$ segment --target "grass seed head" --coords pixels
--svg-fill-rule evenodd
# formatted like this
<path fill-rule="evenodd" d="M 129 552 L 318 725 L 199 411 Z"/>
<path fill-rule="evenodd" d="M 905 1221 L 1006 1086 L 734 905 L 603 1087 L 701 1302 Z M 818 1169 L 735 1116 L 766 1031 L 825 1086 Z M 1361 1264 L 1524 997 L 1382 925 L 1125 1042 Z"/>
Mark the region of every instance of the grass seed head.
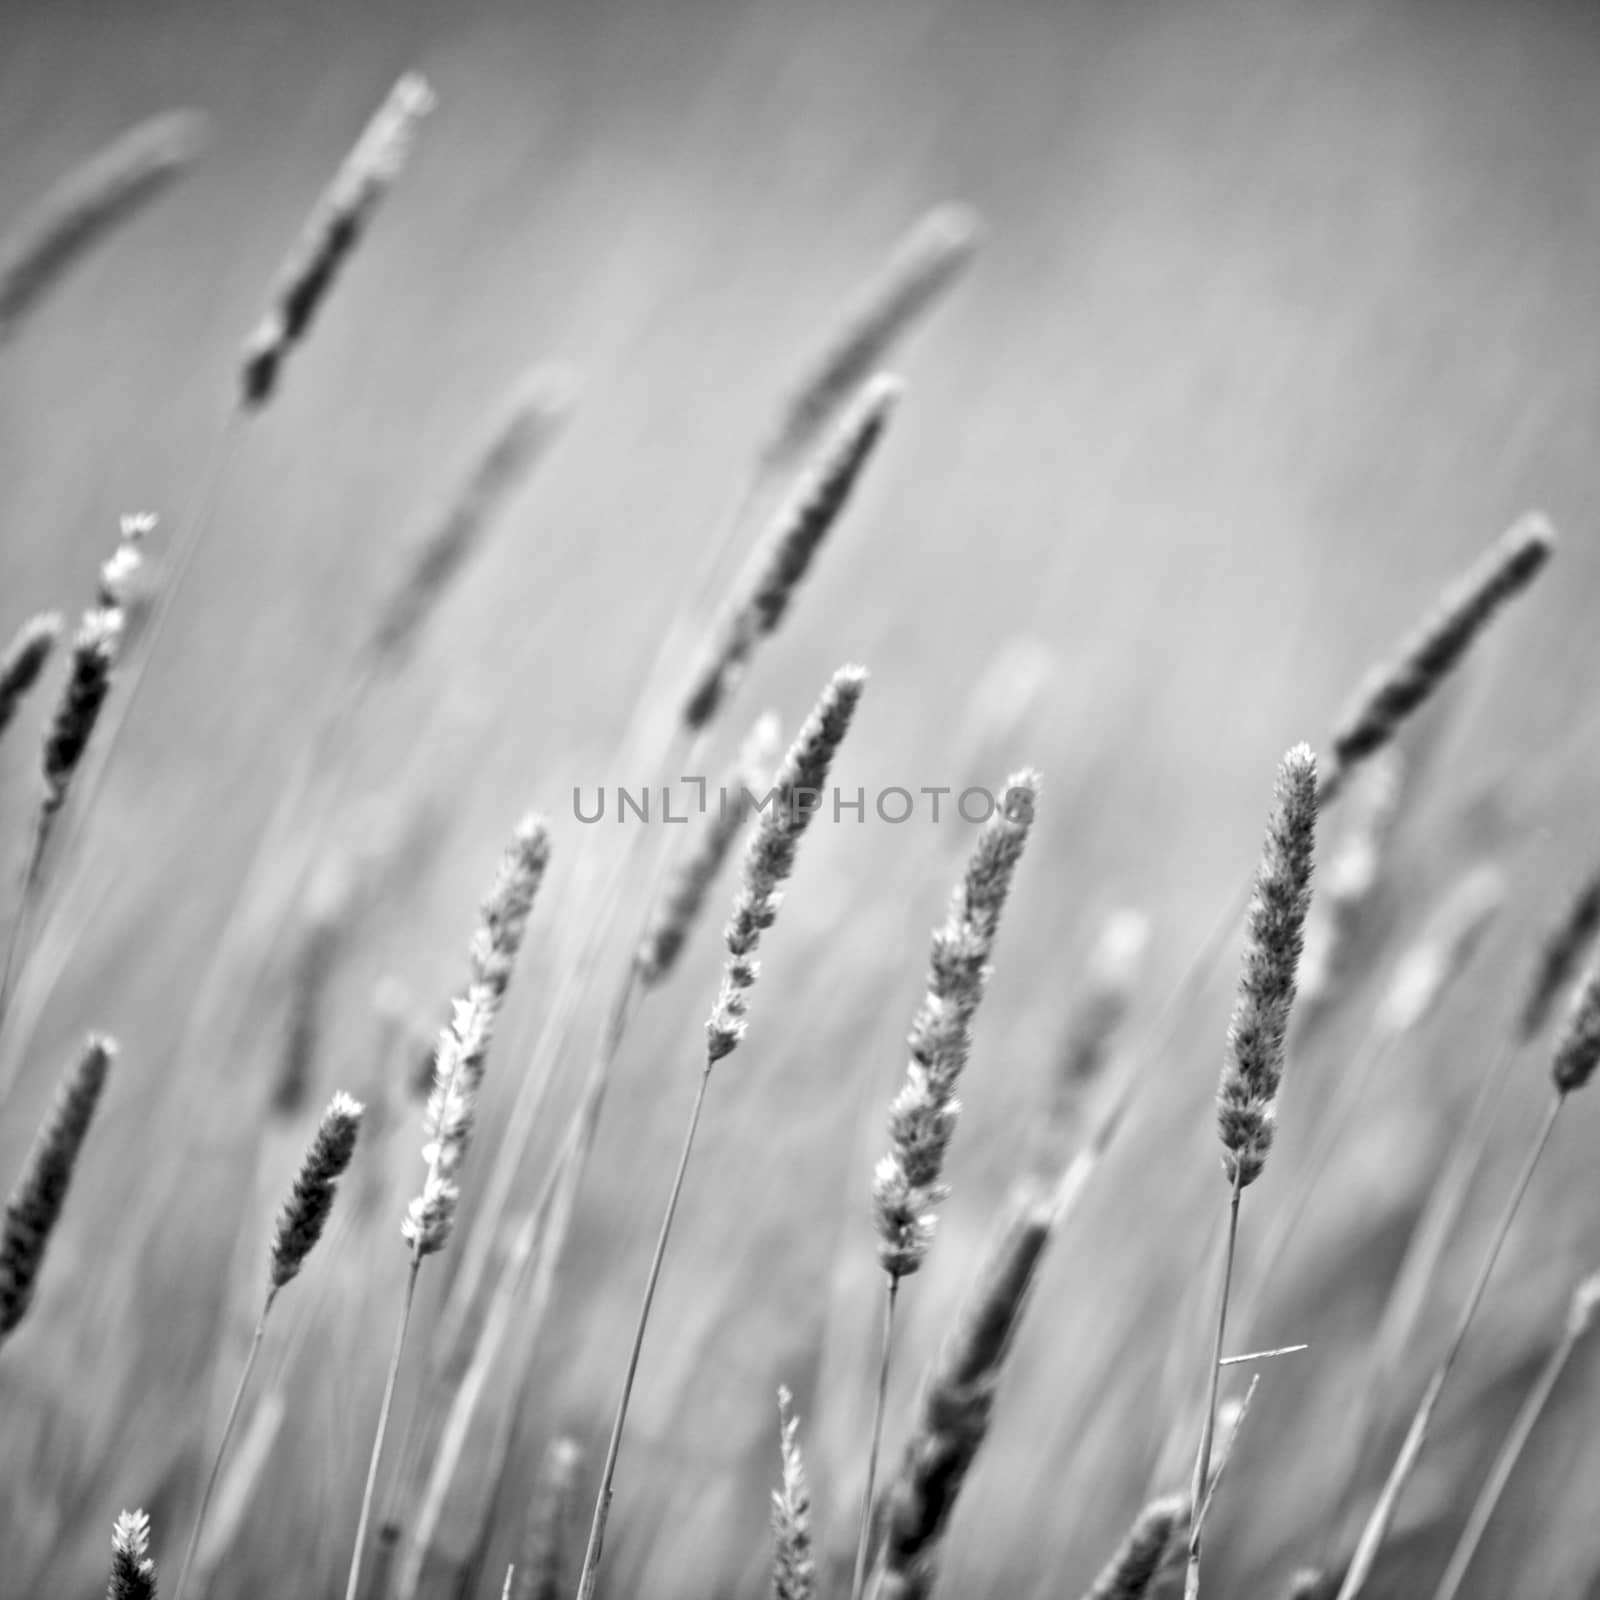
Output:
<path fill-rule="evenodd" d="M 207 118 L 195 111 L 179 110 L 158 114 L 130 128 L 62 180 L 17 225 L 0 246 L 0 340 L 4 339 L 92 248 L 141 211 L 196 161 L 210 139 Z"/>
<path fill-rule="evenodd" d="M 1551 930 L 1544 943 L 1518 1019 L 1518 1035 L 1524 1043 L 1539 1034 L 1592 948 L 1600 931 L 1600 868 L 1595 868 L 1579 885 L 1560 924 Z"/>
<path fill-rule="evenodd" d="M 148 1514 L 141 1510 L 120 1512 L 113 1526 L 112 1563 L 106 1600 L 157 1600 L 154 1562 L 149 1556 L 150 1526 Z"/>
<path fill-rule="evenodd" d="M 422 76 L 409 72 L 395 84 L 315 207 L 270 292 L 268 310 L 247 344 L 241 374 L 244 404 L 260 409 L 275 392 L 283 363 L 293 346 L 304 338 L 317 311 L 343 265 L 360 240 L 381 200 L 403 170 L 422 120 L 434 105 L 433 91 Z"/>
<path fill-rule="evenodd" d="M 429 1168 L 422 1193 L 413 1201 L 402 1227 L 402 1235 L 421 1257 L 442 1250 L 452 1230 L 458 1196 L 458 1176 L 471 1141 L 478 1100 L 494 1030 L 531 910 L 549 860 L 549 833 L 542 819 L 529 815 L 519 825 L 483 907 L 470 949 L 469 984 L 454 1002 L 452 1023 L 441 1035 L 435 1065 L 435 1086 L 427 1109 L 424 1156 Z"/>
<path fill-rule="evenodd" d="M 333 1204 L 338 1180 L 347 1168 L 355 1150 L 364 1108 L 347 1094 L 335 1093 L 323 1116 L 278 1219 L 272 1250 L 270 1277 L 275 1291 L 293 1279 L 322 1233 Z"/>
<path fill-rule="evenodd" d="M 873 1203 L 880 1263 L 893 1280 L 916 1272 L 931 1246 L 938 1206 L 947 1192 L 940 1175 L 961 1107 L 955 1091 L 970 1054 L 973 1022 L 989 981 L 993 947 L 1006 899 L 1033 822 L 1041 780 L 1031 769 L 1008 778 L 1003 804 L 982 827 L 966 869 L 951 898 L 945 920 L 933 935 L 927 991 L 911 1026 L 906 1081 L 889 1108 L 889 1149 L 873 1173 Z"/>
<path fill-rule="evenodd" d="M 811 1521 L 811 1499 L 798 1436 L 798 1419 L 792 1414 L 790 1391 L 782 1386 L 778 1392 L 780 1425 L 781 1485 L 772 1494 L 771 1521 L 774 1540 L 773 1600 L 812 1600 L 817 1588 Z"/>
<path fill-rule="evenodd" d="M 746 848 L 733 910 L 725 931 L 727 955 L 722 982 L 706 1026 L 709 1063 L 719 1061 L 736 1049 L 746 1030 L 747 996 L 759 970 L 755 955 L 762 933 L 776 920 L 783 884 L 792 873 L 798 846 L 823 793 L 835 757 L 848 730 L 866 683 L 865 669 L 852 665 L 837 669 L 781 763 Z"/>
<path fill-rule="evenodd" d="M 1572 999 L 1565 1028 L 1556 1048 L 1552 1065 L 1552 1076 L 1559 1092 L 1565 1094 L 1584 1087 L 1592 1077 L 1600 1060 L 1600 958 L 1593 958 L 1583 981 Z"/>
<path fill-rule="evenodd" d="M 1174 1535 L 1182 1533 L 1188 1526 L 1189 1510 L 1187 1498 L 1178 1494 L 1150 1501 L 1138 1514 L 1119 1548 L 1099 1574 L 1085 1596 L 1085 1600 L 1146 1600 Z"/>
<path fill-rule="evenodd" d="M 1529 585 L 1546 564 L 1554 550 L 1554 532 L 1540 513 L 1530 513 L 1508 530 L 1464 575 L 1451 585 L 1413 633 L 1404 640 L 1393 658 L 1372 670 L 1338 724 L 1332 740 L 1332 763 L 1323 779 L 1323 803 L 1332 799 L 1352 769 L 1389 743 L 1403 722 L 1435 692 L 1502 607 Z"/>
<path fill-rule="evenodd" d="M 1466 970 L 1505 899 L 1507 885 L 1503 871 L 1493 864 L 1479 864 L 1463 876 L 1434 911 L 1418 939 L 1402 954 L 1373 1021 L 1379 1033 L 1394 1038 L 1414 1030 L 1435 1011 L 1452 983 Z"/>
<path fill-rule="evenodd" d="M 20 1324 L 29 1308 L 54 1228 L 59 1221 L 80 1153 L 117 1049 L 113 1040 L 100 1035 L 90 1035 L 58 1089 L 52 1108 L 41 1126 L 6 1205 L 0 1239 L 0 1344 Z"/>
<path fill-rule="evenodd" d="M 690 691 L 682 715 L 687 728 L 702 729 L 714 718 L 760 641 L 776 632 L 825 538 L 839 520 L 892 415 L 900 393 L 899 381 L 881 374 L 867 387 L 782 510 L 768 535 L 752 581 L 720 623 Z"/>
<path fill-rule="evenodd" d="M 20 625 L 0 658 L 0 733 L 4 732 L 14 718 L 22 700 L 43 672 L 62 630 L 63 620 L 58 612 L 36 614 Z"/>
<path fill-rule="evenodd" d="M 1228 1180 L 1243 1189 L 1259 1176 L 1271 1145 L 1275 1102 L 1282 1076 L 1286 1038 L 1310 901 L 1318 801 L 1316 759 L 1303 743 L 1290 750 L 1279 767 L 1275 796 L 1246 923 L 1246 937 L 1238 992 L 1228 1032 L 1228 1046 L 1218 1094 L 1218 1120 Z"/>
<path fill-rule="evenodd" d="M 988 1432 L 1000 1375 L 1051 1234 L 1051 1208 L 1026 1190 L 1013 1199 L 1000 1230 L 986 1252 L 973 1287 L 923 1381 L 915 1422 L 896 1478 L 887 1496 L 882 1543 L 871 1593 L 877 1600 L 926 1600 L 937 1579 L 942 1544 L 959 1493 Z"/>
<path fill-rule="evenodd" d="M 900 241 L 874 280 L 867 284 L 841 317 L 840 323 L 793 389 L 762 455 L 768 470 L 780 470 L 806 453 L 854 398 L 869 375 L 886 365 L 900 346 L 967 271 L 982 240 L 983 226 L 978 214 L 962 204 L 948 203 L 926 213 Z"/>

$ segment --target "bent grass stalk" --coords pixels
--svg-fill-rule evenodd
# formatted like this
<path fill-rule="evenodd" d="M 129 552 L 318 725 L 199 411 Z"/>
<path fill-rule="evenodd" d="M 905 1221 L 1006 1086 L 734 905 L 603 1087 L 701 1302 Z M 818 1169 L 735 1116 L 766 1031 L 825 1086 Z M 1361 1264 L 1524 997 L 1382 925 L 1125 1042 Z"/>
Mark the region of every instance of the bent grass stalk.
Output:
<path fill-rule="evenodd" d="M 1362 1531 L 1336 1600 L 1354 1600 L 1364 1589 L 1403 1494 L 1421 1454 L 1444 1385 L 1463 1346 L 1503 1246 L 1565 1102 L 1566 1091 L 1558 1090 L 1540 1125 L 1498 1219 L 1444 1356 L 1434 1368 L 1378 1499 Z"/>
<path fill-rule="evenodd" d="M 1471 1511 L 1435 1593 L 1434 1600 L 1455 1600 L 1487 1527 L 1526 1447 L 1577 1345 L 1591 1327 L 1600 1297 L 1600 1277 L 1591 1277 L 1580 1284 L 1574 1294 L 1562 1334 L 1522 1404 Z"/>
<path fill-rule="evenodd" d="M 579 1600 L 592 1600 L 596 1588 L 620 1447 L 643 1341 L 713 1068 L 737 1049 L 746 1031 L 747 996 L 759 970 L 754 958 L 763 931 L 776 920 L 781 886 L 793 871 L 797 848 L 827 782 L 833 760 L 849 728 L 866 679 L 860 667 L 845 667 L 836 672 L 785 758 L 775 783 L 776 803 L 763 813 L 745 853 L 739 890 L 725 936 L 728 953 L 722 984 L 708 1020 L 706 1054 L 648 1274 L 604 1463 L 578 1592 Z"/>

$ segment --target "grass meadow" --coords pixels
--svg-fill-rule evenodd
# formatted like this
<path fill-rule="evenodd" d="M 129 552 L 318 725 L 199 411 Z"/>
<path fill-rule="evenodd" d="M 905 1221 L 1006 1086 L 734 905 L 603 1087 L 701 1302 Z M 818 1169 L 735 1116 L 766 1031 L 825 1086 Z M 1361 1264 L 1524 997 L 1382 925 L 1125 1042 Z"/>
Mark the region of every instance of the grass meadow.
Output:
<path fill-rule="evenodd" d="M 175 106 L 207 114 L 200 159 L 0 331 L 0 636 L 44 608 L 76 625 L 127 513 L 151 511 L 120 667 L 61 819 L 0 1022 L 0 1187 L 10 1189 L 87 1030 L 120 1043 L 25 1319 L 0 1345 L 0 1599 L 100 1593 L 118 1512 L 143 1507 L 168 1600 L 265 1290 L 274 1216 L 335 1090 L 367 1108 L 325 1235 L 271 1313 L 188 1594 L 343 1594 L 409 1261 L 399 1225 L 426 1172 L 419 1072 L 462 984 L 479 905 L 520 815 L 545 818 L 550 856 L 489 1056 L 453 1241 L 422 1267 L 375 1496 L 362 1596 L 497 1597 L 514 1562 L 529 1595 L 574 1593 L 636 1311 L 702 1064 L 739 862 L 716 881 L 672 978 L 635 1000 L 554 1274 L 439 1332 L 474 1235 L 508 1251 L 550 1181 L 652 892 L 657 854 L 696 830 L 616 818 L 615 790 L 722 773 L 767 709 L 787 746 L 841 663 L 871 674 L 829 783 L 869 796 L 866 818 L 817 816 L 762 944 L 746 1039 L 713 1074 L 627 1413 L 598 1593 L 668 1600 L 771 1593 L 781 1384 L 794 1395 L 816 1574 L 787 1595 L 849 1596 L 873 1415 L 883 1286 L 871 1192 L 930 950 L 981 829 L 945 808 L 885 823 L 870 796 L 1043 777 L 973 1032 L 933 1249 L 898 1295 L 878 1486 L 895 1484 L 923 1385 L 1022 1172 L 1053 1174 L 1124 1112 L 1043 1256 L 937 1562 L 941 1597 L 1082 1595 L 1152 1497 L 1190 1491 L 1228 1204 L 1213 1110 L 1274 771 L 1301 740 L 1328 764 L 1343 708 L 1452 580 L 1530 509 L 1549 516 L 1556 554 L 1400 732 L 1398 798 L 1328 1001 L 1294 1013 L 1271 1160 L 1242 1203 L 1226 1349 L 1309 1348 L 1266 1361 L 1204 1530 L 1205 1594 L 1333 1597 L 1548 1106 L 1562 1012 L 1520 1051 L 1508 1049 L 1539 952 L 1599 863 L 1599 350 L 1593 283 L 1600 250 L 1600 25 L 1582 6 L 882 3 L 197 4 L 0 6 L 0 234 L 123 129 Z M 675 707 L 797 472 L 791 459 L 743 494 L 782 401 L 917 218 L 954 201 L 983 219 L 971 266 L 885 362 L 905 387 L 841 519 L 704 739 L 669 736 Z M 1527 1189 L 1364 1594 L 1433 1595 L 1493 1462 L 1561 1342 L 1575 1288 L 1600 1266 L 1599 1104 L 1575 1093 Z M 1600 1347 L 1575 1336 L 1458 1593 L 1537 1600 L 1600 1596 Z M 423 73 L 438 104 L 265 405 L 238 415 L 240 354 L 309 209 L 398 75 Z M 530 370 L 571 413 L 458 573 L 432 587 L 409 645 L 370 669 L 363 642 Z M 1379 1334 L 1403 1258 L 1493 1072 L 1505 1083 L 1421 1312 L 1387 1363 Z M 4 924 L 16 917 L 67 638 L 0 741 Z M 1109 924 L 1149 933 L 1106 1057 L 1083 1082 L 1064 1074 Z M 1365 796 L 1359 774 L 1319 820 L 1312 924 Z M 483 1204 L 521 1086 L 550 1069 L 497 1218 Z M 446 1414 L 470 1381 L 472 1426 L 417 1538 Z M 1183 1561 L 1110 1594 L 1182 1595 Z M 1224 1413 L 1250 1378 L 1222 1368 Z"/>

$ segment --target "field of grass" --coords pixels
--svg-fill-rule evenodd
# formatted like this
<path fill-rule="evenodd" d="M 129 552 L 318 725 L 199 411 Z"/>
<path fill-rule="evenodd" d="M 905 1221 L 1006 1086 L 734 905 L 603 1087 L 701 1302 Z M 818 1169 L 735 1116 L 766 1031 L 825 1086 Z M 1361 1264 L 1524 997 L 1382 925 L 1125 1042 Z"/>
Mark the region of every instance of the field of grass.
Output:
<path fill-rule="evenodd" d="M 0 1184 L 8 1187 L 87 1028 L 122 1044 L 28 1317 L 0 1350 L 0 1598 L 99 1592 L 118 1510 L 147 1508 L 167 1594 L 259 1306 L 273 1214 L 332 1091 L 367 1100 L 370 1119 L 325 1240 L 272 1315 L 252 1394 L 282 1396 L 282 1418 L 209 1593 L 341 1594 L 408 1261 L 398 1225 L 422 1178 L 422 1110 L 372 996 L 391 977 L 425 1029 L 447 1020 L 479 902 L 519 815 L 547 817 L 553 855 L 492 1056 L 462 1211 L 471 1224 L 506 1116 L 598 899 L 587 872 L 664 842 L 660 822 L 582 824 L 573 794 L 663 781 L 617 755 L 635 705 L 677 691 L 701 645 L 650 666 L 792 380 L 902 233 L 935 203 L 965 201 L 986 224 L 974 268 L 892 363 L 906 390 L 857 497 L 694 768 L 714 780 L 765 707 L 790 738 L 839 663 L 872 674 L 834 779 L 851 793 L 1044 777 L 1037 820 L 994 951 L 932 1256 L 901 1294 L 883 1473 L 896 1473 L 923 1369 L 953 1319 L 1013 1176 L 1036 1159 L 1061 1047 L 1099 930 L 1123 906 L 1149 917 L 1150 948 L 1108 1083 L 1138 1079 L 1127 1120 L 1047 1255 L 942 1558 L 942 1596 L 1081 1594 L 1149 1495 L 1188 1487 L 1226 1201 L 1212 1111 L 1238 963 L 1240 916 L 1282 752 L 1301 739 L 1322 753 L 1350 691 L 1459 570 L 1532 506 L 1559 532 L 1554 563 L 1404 734 L 1410 774 L 1347 996 L 1291 1046 L 1274 1158 L 1244 1204 L 1229 1348 L 1310 1345 L 1267 1364 L 1206 1534 L 1206 1593 L 1278 1597 L 1299 1567 L 1343 1561 L 1435 1363 L 1547 1097 L 1550 1035 L 1518 1060 L 1427 1312 L 1386 1387 L 1373 1390 L 1370 1346 L 1412 1225 L 1510 1028 L 1540 943 L 1600 859 L 1595 819 L 1600 367 L 1593 283 L 1600 246 L 1600 27 L 1582 6 L 767 3 L 144 5 L 10 3 L 0 11 L 0 231 L 122 128 L 174 105 L 204 109 L 212 137 L 194 171 L 92 253 L 0 341 L 0 636 L 39 608 L 82 611 L 124 512 L 153 510 L 149 591 L 209 474 L 206 529 L 101 783 L 98 764 L 0 1033 Z M 929 947 L 977 830 L 952 814 L 880 820 L 810 830 L 753 990 L 749 1037 L 713 1081 L 629 1412 L 600 1592 L 668 1599 L 767 1592 L 780 1383 L 795 1393 L 825 1594 L 847 1595 L 871 1414 L 882 1288 L 869 1194 Z M 551 1304 L 535 1338 L 516 1307 L 482 1407 L 497 1449 L 474 1442 L 422 1573 L 423 1596 L 499 1595 L 551 1440 L 577 1439 L 580 1543 L 718 981 L 733 873 L 718 884 L 678 974 L 641 1009 L 622 1047 Z M 1430 1594 L 1490 1463 L 1600 1252 L 1595 1104 L 1575 1096 L 1534 1179 L 1367 1594 Z M 372 108 L 407 67 L 438 92 L 414 155 L 265 407 L 218 449 L 243 347 L 286 246 Z M 360 640 L 522 373 L 558 361 L 575 376 L 568 429 L 393 671 L 321 742 Z M 1460 1593 L 1569 1600 L 1600 1593 L 1600 1350 L 1577 1344 Z M 1479 865 L 1503 872 L 1504 902 L 1439 1012 L 1374 1058 L 1379 997 L 1440 904 Z M 326 784 L 319 870 L 289 893 L 283 937 L 250 939 L 229 983 L 206 982 L 284 788 L 306 759 Z M 512 1197 L 519 1221 L 550 1171 L 649 886 L 636 858 Z M 407 1522 L 428 1350 L 461 1241 L 424 1267 L 377 1506 Z M 55 675 L 0 740 L 0 844 L 22 869 Z M 304 1100 L 273 1113 L 315 914 L 342 880 Z M 1343 1130 L 1269 1283 L 1260 1276 L 1273 1229 L 1334 1123 Z M 1386 1419 L 1379 1450 L 1351 1485 L 1334 1443 L 1359 1400 Z"/>

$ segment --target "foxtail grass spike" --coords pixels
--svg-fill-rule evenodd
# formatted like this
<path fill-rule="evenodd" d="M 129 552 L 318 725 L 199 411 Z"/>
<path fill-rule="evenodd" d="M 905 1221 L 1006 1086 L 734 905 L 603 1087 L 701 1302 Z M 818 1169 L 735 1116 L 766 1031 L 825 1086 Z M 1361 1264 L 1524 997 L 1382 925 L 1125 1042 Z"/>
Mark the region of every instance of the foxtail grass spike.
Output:
<path fill-rule="evenodd" d="M 406 164 L 421 120 L 434 107 L 434 93 L 422 76 L 409 72 L 396 83 L 319 200 L 269 294 L 269 308 L 246 346 L 241 375 L 243 401 L 258 410 L 272 397 L 289 351 L 306 336 L 317 311 L 343 265 L 363 235 L 377 207 Z"/>
<path fill-rule="evenodd" d="M 128 129 L 57 184 L 0 242 L 0 342 L 10 335 L 22 320 L 95 246 L 138 213 L 190 167 L 203 151 L 210 135 L 207 119 L 197 111 L 179 110 L 158 114 Z"/>
<path fill-rule="evenodd" d="M 1180 1495 L 1161 1498 L 1148 1503 L 1139 1513 L 1120 1546 L 1086 1593 L 1084 1600 L 1145 1600 L 1175 1535 L 1180 1534 L 1189 1521 L 1188 1501 Z"/>
<path fill-rule="evenodd" d="M 1311 892 L 1317 809 L 1316 759 L 1304 744 L 1293 747 L 1280 765 L 1275 798 L 1246 925 L 1246 939 L 1238 994 L 1228 1032 L 1228 1046 L 1218 1094 L 1218 1124 L 1224 1150 L 1223 1167 L 1229 1182 L 1242 1191 L 1260 1176 L 1272 1141 L 1276 1100 L 1283 1071 L 1286 1039 Z"/>
<path fill-rule="evenodd" d="M 51 612 L 32 616 L 19 627 L 0 658 L 0 736 L 14 719 L 21 702 L 40 677 L 59 638 L 63 624 L 60 614 Z"/>
<path fill-rule="evenodd" d="M 937 1580 L 942 1544 L 957 1499 L 990 1427 L 999 1379 L 1052 1231 L 1052 1208 L 1035 1197 L 1025 1196 L 1013 1204 L 996 1239 L 991 1243 L 956 1323 L 925 1376 L 912 1430 L 897 1478 L 888 1492 L 883 1519 L 882 1542 L 869 1594 L 876 1600 L 926 1600 Z"/>
<path fill-rule="evenodd" d="M 1150 921 L 1137 910 L 1121 910 L 1110 916 L 1102 926 L 1089 956 L 1083 991 L 1068 1022 L 1057 1060 L 1057 1090 L 1059 1098 L 1070 1108 L 1101 1078 L 1118 1033 L 1134 1001 L 1150 935 Z"/>
<path fill-rule="evenodd" d="M 496 1023 L 532 907 L 549 860 L 549 833 L 542 819 L 529 815 L 519 825 L 487 899 L 470 950 L 470 980 L 464 993 L 454 1002 L 453 1022 L 441 1035 L 435 1066 L 435 1085 L 426 1117 L 428 1172 L 422 1193 L 413 1201 L 401 1229 L 419 1259 L 443 1248 L 451 1234 L 457 1205 L 459 1172 L 470 1144 L 479 1094 Z"/>
<path fill-rule="evenodd" d="M 1530 513 L 1513 526 L 1463 575 L 1446 590 L 1437 605 L 1388 661 L 1373 669 L 1340 720 L 1331 742 L 1332 760 L 1323 780 L 1322 799 L 1329 802 L 1355 766 L 1389 743 L 1402 723 L 1436 691 L 1501 608 L 1531 583 L 1552 555 L 1556 539 L 1549 523 L 1540 513 Z"/>
<path fill-rule="evenodd" d="M 721 621 L 685 702 L 683 720 L 689 730 L 703 729 L 714 718 L 759 643 L 778 628 L 825 538 L 840 518 L 893 413 L 900 394 L 899 381 L 882 374 L 871 383 L 819 455 L 813 468 L 778 514 L 748 586 Z"/>
<path fill-rule="evenodd" d="M 149 1556 L 150 1525 L 148 1515 L 142 1510 L 120 1512 L 113 1526 L 111 1571 L 106 1600 L 157 1600 L 157 1593 L 154 1562 Z"/>
<path fill-rule="evenodd" d="M 1039 791 L 1039 774 L 1026 769 L 1009 777 L 1002 806 L 984 824 L 962 879 L 956 887 L 943 924 L 934 932 L 927 991 L 910 1028 L 906 1082 L 889 1108 L 889 1149 L 874 1174 L 873 1195 L 880 1263 L 895 1281 L 918 1270 L 931 1245 L 938 1205 L 944 1196 L 943 1164 L 960 1110 L 956 1090 L 970 1054 L 973 1022 L 987 986 L 1001 914 L 1033 822 Z"/>
<path fill-rule="evenodd" d="M 775 759 L 779 734 L 777 717 L 769 712 L 760 718 L 720 786 L 715 807 L 707 800 L 707 815 L 689 852 L 677 867 L 661 893 L 634 959 L 639 981 L 646 990 L 660 986 L 672 974 L 708 896 L 759 799 L 760 783 Z"/>
<path fill-rule="evenodd" d="M 1556 1049 L 1552 1063 L 1552 1076 L 1559 1092 L 1563 1094 L 1585 1087 L 1600 1064 L 1600 957 L 1592 960 L 1582 984 L 1572 999 L 1565 1029 Z"/>
<path fill-rule="evenodd" d="M 336 1092 L 324 1114 L 278 1219 L 272 1250 L 270 1277 L 274 1290 L 293 1280 L 320 1237 L 333 1205 L 338 1180 L 348 1167 L 356 1147 L 364 1108 L 349 1095 Z"/>
<path fill-rule="evenodd" d="M 311 1091 L 316 1074 L 329 992 L 334 985 L 352 911 L 353 889 L 347 862 L 335 854 L 324 861 L 310 883 L 305 926 L 300 931 L 290 979 L 289 1015 L 285 1029 L 283 1048 L 270 1099 L 271 1110 L 281 1117 L 297 1115 Z"/>
<path fill-rule="evenodd" d="M 575 380 L 559 368 L 540 368 L 525 376 L 514 391 L 486 444 L 459 486 L 443 516 L 405 559 L 405 570 L 381 612 L 371 640 L 371 655 L 382 660 L 400 656 L 411 646 L 450 583 L 474 555 L 563 431 L 574 404 Z"/>
<path fill-rule="evenodd" d="M 1562 922 L 1546 937 L 1517 1022 L 1518 1036 L 1525 1044 L 1543 1031 L 1551 1015 L 1571 985 L 1600 934 L 1600 869 L 1595 869 L 1579 885 Z"/>
<path fill-rule="evenodd" d="M 114 1040 L 91 1034 L 59 1088 L 53 1105 L 38 1133 L 6 1206 L 0 1249 L 0 1344 L 17 1328 L 29 1308 L 54 1228 L 59 1221 L 78 1159 L 116 1051 Z"/>
<path fill-rule="evenodd" d="M 929 212 L 903 237 L 875 279 L 865 286 L 842 316 L 838 327 L 795 385 L 761 457 L 768 470 L 781 470 L 809 452 L 872 374 L 888 363 L 900 346 L 967 271 L 982 240 L 982 221 L 971 208 L 950 202 Z"/>
<path fill-rule="evenodd" d="M 845 666 L 836 671 L 779 767 L 768 799 L 745 851 L 739 888 L 724 936 L 728 955 L 719 993 L 707 1023 L 708 1064 L 722 1060 L 738 1046 L 746 1030 L 747 997 L 759 970 L 754 956 L 762 934 L 776 919 L 781 887 L 792 872 L 800 840 L 822 799 L 834 758 L 849 727 L 866 682 L 864 668 Z"/>
<path fill-rule="evenodd" d="M 771 1519 L 774 1541 L 773 1600 L 813 1600 L 816 1592 L 816 1566 L 812 1551 L 811 1500 L 798 1437 L 798 1419 L 792 1413 L 788 1388 L 779 1387 L 781 1486 L 772 1493 Z"/>

